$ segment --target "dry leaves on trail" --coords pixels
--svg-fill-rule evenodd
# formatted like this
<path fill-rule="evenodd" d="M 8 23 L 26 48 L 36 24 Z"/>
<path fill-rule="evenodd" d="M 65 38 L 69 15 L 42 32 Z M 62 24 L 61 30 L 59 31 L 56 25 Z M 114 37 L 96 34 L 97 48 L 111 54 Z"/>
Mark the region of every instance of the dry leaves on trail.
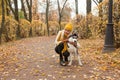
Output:
<path fill-rule="evenodd" d="M 53 37 L 46 37 L 42 38 L 33 38 L 22 40 L 16 42 L 12 45 L 7 45 L 0 46 L 0 72 L 4 72 L 1 74 L 5 75 L 9 75 L 10 73 L 10 71 L 4 71 L 4 68 L 9 65 L 13 65 L 16 67 L 11 67 L 7 69 L 9 69 L 11 68 L 15 75 L 18 75 L 19 78 L 20 74 L 20 71 L 24 77 L 28 75 L 28 76 L 32 76 L 37 78 L 39 80 L 47 79 L 45 80 L 53 79 L 51 80 L 58 79 L 68 80 L 72 79 L 77 80 L 75 79 L 80 78 L 88 80 L 115 80 L 120 77 L 119 75 L 120 73 L 120 49 L 118 49 L 114 52 L 109 54 L 108 53 L 102 54 L 104 53 L 101 53 L 103 46 L 103 40 L 99 39 L 83 40 L 79 40 L 80 44 L 81 44 L 81 48 L 79 50 L 82 63 L 83 61 L 83 66 L 78 66 L 78 65 L 76 62 L 78 61 L 74 60 L 72 65 L 64 67 L 59 65 L 59 61 L 58 57 L 59 57 L 54 51 L 54 44 L 52 44 L 54 41 Z"/>
<path fill-rule="evenodd" d="M 120 49 L 118 49 L 114 52 L 110 53 L 102 53 L 103 44 L 103 40 L 95 39 L 97 40 L 80 40 L 80 41 L 82 48 L 79 50 L 81 54 L 82 59 L 84 60 L 84 64 L 85 64 L 91 67 L 93 69 L 90 72 L 94 75 L 89 76 L 89 78 L 91 80 L 107 79 L 108 80 L 115 80 L 120 77 L 119 74 L 120 74 L 119 70 L 120 72 Z M 88 77 L 88 76 L 85 75 L 84 77 Z M 107 75 L 108 73 L 108 77 Z M 104 76 L 105 75 L 107 76 Z"/>
<path fill-rule="evenodd" d="M 116 68 L 114 67 L 120 68 L 120 64 L 119 66 L 120 62 L 120 49 L 118 49 L 114 52 L 110 53 L 102 53 L 103 44 L 103 40 L 95 39 L 97 40 L 79 40 L 82 42 L 80 42 L 82 46 L 83 47 L 79 50 L 84 58 L 86 59 L 93 60 L 102 65 L 100 69 L 102 70 L 106 70 L 108 65 L 109 66 Z"/>
<path fill-rule="evenodd" d="M 14 54 L 19 53 L 18 49 L 14 46 L 0 46 L 0 71 L 3 71 L 6 66 L 5 65 L 13 64 L 14 63 L 18 61 L 18 59 L 16 55 Z"/>

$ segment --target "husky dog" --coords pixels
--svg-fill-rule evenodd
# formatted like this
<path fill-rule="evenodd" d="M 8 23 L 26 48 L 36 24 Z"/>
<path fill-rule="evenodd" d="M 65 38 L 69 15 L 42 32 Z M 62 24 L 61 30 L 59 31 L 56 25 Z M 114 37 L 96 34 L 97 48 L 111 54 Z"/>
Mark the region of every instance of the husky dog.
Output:
<path fill-rule="evenodd" d="M 80 48 L 80 45 L 77 40 L 78 39 L 78 35 L 74 33 L 73 34 L 69 36 L 68 43 L 68 50 L 70 54 L 69 59 L 70 61 L 68 65 L 71 65 L 72 63 L 73 57 L 77 56 L 76 57 L 78 58 L 78 62 L 80 66 L 82 66 L 82 62 L 81 62 L 79 53 L 78 52 L 78 48 Z M 70 44 L 69 42 L 72 42 L 76 44 L 74 45 Z"/>

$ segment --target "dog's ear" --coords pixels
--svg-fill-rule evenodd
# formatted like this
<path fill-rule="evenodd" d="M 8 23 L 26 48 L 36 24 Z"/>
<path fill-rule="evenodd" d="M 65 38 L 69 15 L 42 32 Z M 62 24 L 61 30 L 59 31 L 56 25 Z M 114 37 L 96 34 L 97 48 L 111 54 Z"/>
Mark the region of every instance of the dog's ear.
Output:
<path fill-rule="evenodd" d="M 72 31 L 72 34 L 68 37 L 70 38 L 72 36 L 76 36 L 78 39 L 78 32 L 76 31 Z"/>
<path fill-rule="evenodd" d="M 75 33 L 72 35 L 75 36 L 78 38 L 78 35 Z"/>
<path fill-rule="evenodd" d="M 77 38 L 79 37 L 79 33 L 76 29 L 74 32 L 76 34 Z"/>

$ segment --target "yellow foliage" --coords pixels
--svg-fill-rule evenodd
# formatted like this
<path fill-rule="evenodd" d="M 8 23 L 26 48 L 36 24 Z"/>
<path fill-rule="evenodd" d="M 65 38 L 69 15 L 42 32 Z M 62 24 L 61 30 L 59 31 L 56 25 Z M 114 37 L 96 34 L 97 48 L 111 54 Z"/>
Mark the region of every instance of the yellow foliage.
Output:
<path fill-rule="evenodd" d="M 4 0 L 4 4 L 5 10 L 4 8 L 5 11 L 5 15 L 7 11 L 6 10 L 6 6 L 8 9 L 8 6 L 6 4 L 5 0 Z M 2 6 L 0 6 L 0 17 L 2 14 Z M 2 0 L 0 0 L 0 5 L 2 5 Z"/>
<path fill-rule="evenodd" d="M 45 27 L 46 27 L 44 23 L 38 20 L 33 20 L 31 24 L 31 28 L 32 36 L 41 36 L 45 34 Z"/>
<path fill-rule="evenodd" d="M 84 16 L 80 18 L 78 18 L 79 22 L 76 23 L 76 18 L 74 21 L 75 25 L 74 23 L 75 29 L 73 30 L 75 30 L 80 34 L 78 35 L 82 38 L 97 38 L 101 37 L 99 38 L 104 38 L 105 34 L 106 27 L 108 22 L 108 0 L 104 0 L 96 9 L 98 9 L 101 11 L 97 14 L 100 14 L 97 16 L 90 14 L 84 17 Z M 120 4 L 119 5 L 120 1 L 120 0 L 115 0 L 113 4 L 113 18 L 114 30 L 115 40 L 116 46 L 119 46 L 120 48 L 120 22 L 116 22 L 119 21 L 120 7 L 119 8 Z M 86 35 L 87 34 L 89 35 Z"/>
<path fill-rule="evenodd" d="M 11 41 L 16 39 L 16 33 L 18 25 L 17 20 L 16 22 L 13 18 L 6 16 L 5 17 L 5 22 L 3 30 L 2 38 L 2 42 Z M 1 23 L 2 19 L 1 21 L 2 17 L 1 15 L 0 18 L 0 25 Z M 1 28 L 1 24 L 0 26 Z"/>
<path fill-rule="evenodd" d="M 29 37 L 30 30 L 31 26 L 30 22 L 24 19 L 20 19 L 20 24 L 19 22 L 20 28 L 20 37 L 25 38 L 25 37 Z"/>
<path fill-rule="evenodd" d="M 106 66 L 99 67 L 100 70 L 105 71 L 107 70 L 107 66 Z"/>
<path fill-rule="evenodd" d="M 56 34 L 59 29 L 59 25 L 58 22 L 54 21 L 49 21 L 49 26 L 50 34 L 52 34 L 52 35 Z"/>

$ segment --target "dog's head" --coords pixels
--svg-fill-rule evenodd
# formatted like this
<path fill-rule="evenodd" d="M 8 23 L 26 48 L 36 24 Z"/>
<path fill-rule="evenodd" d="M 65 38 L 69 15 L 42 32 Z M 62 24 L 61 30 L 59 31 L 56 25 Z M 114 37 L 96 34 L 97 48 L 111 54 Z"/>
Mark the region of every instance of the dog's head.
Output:
<path fill-rule="evenodd" d="M 77 42 L 78 36 L 76 33 L 73 33 L 73 34 L 69 36 L 69 41 L 72 42 Z"/>

